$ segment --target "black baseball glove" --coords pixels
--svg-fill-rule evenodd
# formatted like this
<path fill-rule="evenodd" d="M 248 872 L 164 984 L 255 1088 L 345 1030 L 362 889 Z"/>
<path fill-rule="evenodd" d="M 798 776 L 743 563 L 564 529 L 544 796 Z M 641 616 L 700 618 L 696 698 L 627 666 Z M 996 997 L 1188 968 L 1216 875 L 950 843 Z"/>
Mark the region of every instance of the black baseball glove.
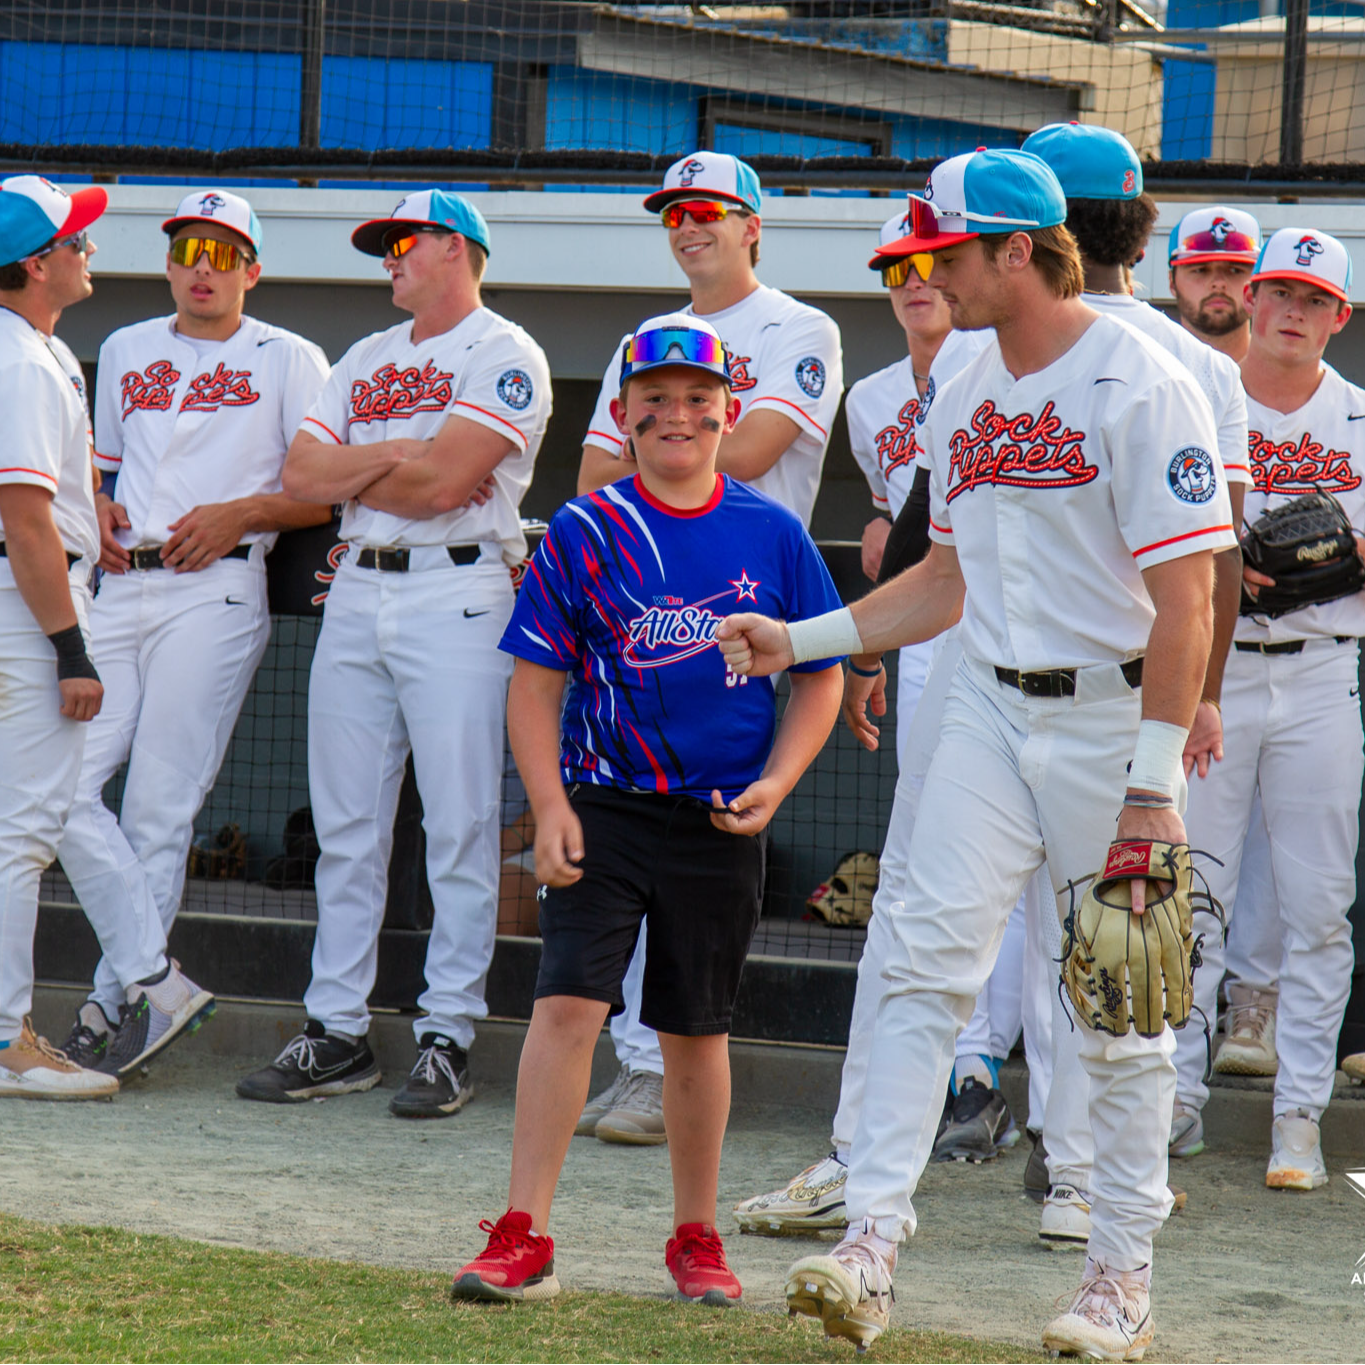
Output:
<path fill-rule="evenodd" d="M 1275 618 L 1307 606 L 1328 602 L 1353 594 L 1365 586 L 1365 567 L 1359 558 L 1351 524 L 1341 504 L 1331 494 L 1319 491 L 1304 494 L 1266 512 L 1247 532 L 1242 545 L 1244 564 L 1276 580 L 1274 586 L 1262 586 L 1254 599 L 1243 589 L 1241 614 Z"/>

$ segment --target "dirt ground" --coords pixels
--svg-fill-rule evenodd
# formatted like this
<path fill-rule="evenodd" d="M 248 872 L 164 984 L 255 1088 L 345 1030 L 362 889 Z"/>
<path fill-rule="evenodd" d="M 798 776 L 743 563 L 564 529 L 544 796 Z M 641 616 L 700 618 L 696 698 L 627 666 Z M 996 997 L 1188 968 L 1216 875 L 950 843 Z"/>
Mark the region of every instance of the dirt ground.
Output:
<path fill-rule="evenodd" d="M 512 1115 L 513 1075 L 482 1075 L 478 1098 L 456 1118 L 431 1122 L 395 1121 L 386 1108 L 396 1077 L 368 1094 L 280 1108 L 236 1100 L 232 1082 L 263 1058 L 218 1055 L 205 1042 L 206 1028 L 107 1104 L 0 1104 L 0 1208 L 37 1221 L 112 1225 L 216 1243 L 450 1272 L 483 1246 L 477 1223 L 504 1208 Z M 1189 1208 L 1169 1222 L 1159 1239 L 1154 1299 L 1158 1341 L 1147 1359 L 1226 1361 L 1357 1361 L 1362 1358 L 1365 1288 L 1351 1279 L 1365 1246 L 1365 1203 L 1342 1173 L 1355 1162 L 1329 1157 L 1330 1185 L 1308 1196 L 1266 1191 L 1258 1145 L 1176 1163 L 1172 1178 L 1189 1190 Z M 930 1166 L 916 1199 L 921 1231 L 901 1255 L 895 1318 L 901 1325 L 965 1333 L 1033 1347 L 1056 1299 L 1077 1283 L 1082 1254 L 1049 1251 L 1037 1240 L 1037 1208 L 1021 1195 L 1027 1142 L 992 1164 Z M 660 1294 L 668 1285 L 662 1259 L 671 1205 L 667 1148 L 626 1148 L 577 1137 L 571 1147 L 553 1220 L 559 1275 L 567 1287 Z M 807 1107 L 739 1104 L 734 1111 L 722 1171 L 722 1207 L 776 1185 L 822 1154 L 828 1115 Z M 751 1309 L 781 1311 L 785 1267 L 810 1243 L 739 1235 L 723 1212 L 719 1224 Z"/>

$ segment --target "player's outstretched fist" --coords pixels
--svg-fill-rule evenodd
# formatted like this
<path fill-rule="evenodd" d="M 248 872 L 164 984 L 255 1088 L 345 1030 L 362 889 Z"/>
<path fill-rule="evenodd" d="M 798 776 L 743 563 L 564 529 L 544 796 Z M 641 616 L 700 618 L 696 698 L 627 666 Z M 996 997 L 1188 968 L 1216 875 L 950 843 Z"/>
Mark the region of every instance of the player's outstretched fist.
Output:
<path fill-rule="evenodd" d="M 752 612 L 727 616 L 717 629 L 716 636 L 727 665 L 733 673 L 766 676 L 784 671 L 795 662 L 791 647 L 789 633 L 784 623 Z"/>

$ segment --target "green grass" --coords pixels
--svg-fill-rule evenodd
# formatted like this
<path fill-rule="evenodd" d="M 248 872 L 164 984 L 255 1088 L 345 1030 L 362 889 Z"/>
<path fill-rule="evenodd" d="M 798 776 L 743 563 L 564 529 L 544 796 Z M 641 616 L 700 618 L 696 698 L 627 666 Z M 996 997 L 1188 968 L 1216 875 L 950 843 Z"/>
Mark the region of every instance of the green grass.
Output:
<path fill-rule="evenodd" d="M 0 1214 L 0 1357 L 13 1361 L 310 1361 L 852 1361 L 850 1344 L 826 1341 L 812 1321 L 744 1310 L 719 1312 L 661 1299 L 573 1292 L 543 1305 L 452 1305 L 445 1276 L 225 1248 L 104 1228 L 43 1226 Z M 1046 1359 L 1005 1346 L 938 1334 L 891 1330 L 871 1350 L 869 1361 L 997 1361 Z"/>

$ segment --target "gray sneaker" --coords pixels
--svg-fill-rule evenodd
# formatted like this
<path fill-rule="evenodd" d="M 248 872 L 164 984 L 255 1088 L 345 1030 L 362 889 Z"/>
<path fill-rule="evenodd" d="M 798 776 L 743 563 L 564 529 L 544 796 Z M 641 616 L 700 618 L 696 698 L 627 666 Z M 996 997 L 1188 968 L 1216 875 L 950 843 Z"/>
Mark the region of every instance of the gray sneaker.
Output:
<path fill-rule="evenodd" d="M 612 1111 L 630 1079 L 630 1070 L 628 1065 L 622 1065 L 611 1085 L 587 1101 L 574 1131 L 576 1135 L 594 1136 L 598 1122 L 607 1114 Z"/>
<path fill-rule="evenodd" d="M 77 1066 L 87 1069 L 98 1070 L 107 1053 L 109 1044 L 116 1030 L 116 1025 L 108 1019 L 99 1005 L 94 1000 L 87 1000 L 78 1011 L 75 1024 L 60 1049 Z"/>
<path fill-rule="evenodd" d="M 194 1032 L 216 1010 L 215 998 L 183 974 L 173 959 L 160 980 L 139 982 L 130 989 L 127 1002 L 122 1009 L 118 1028 L 98 1069 L 124 1078 L 181 1037 Z"/>
<path fill-rule="evenodd" d="M 932 1160 L 939 1162 L 954 1161 L 980 1163 L 992 1159 L 1002 1150 L 1017 1143 L 1019 1135 L 1002 1092 L 968 1077 L 963 1083 L 953 1103 L 950 1120 L 938 1137 L 932 1152 Z"/>
<path fill-rule="evenodd" d="M 668 1141 L 664 1124 L 662 1093 L 662 1076 L 654 1072 L 639 1071 L 631 1073 L 612 1110 L 601 1118 L 596 1125 L 595 1134 L 601 1141 L 633 1145 L 659 1145 Z"/>

